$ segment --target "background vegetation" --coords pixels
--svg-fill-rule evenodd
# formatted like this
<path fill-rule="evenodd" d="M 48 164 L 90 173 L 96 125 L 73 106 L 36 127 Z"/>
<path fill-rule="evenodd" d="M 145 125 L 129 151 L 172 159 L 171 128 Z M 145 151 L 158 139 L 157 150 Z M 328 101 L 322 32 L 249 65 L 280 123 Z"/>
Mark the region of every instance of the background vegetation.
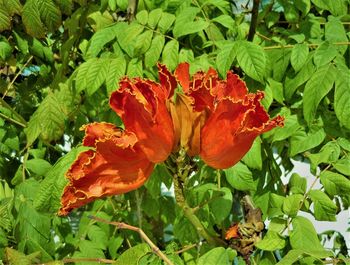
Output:
<path fill-rule="evenodd" d="M 74 261 L 78 264 L 96 264 L 93 260 L 123 264 L 163 264 L 135 232 L 114 227 L 88 218 L 90 214 L 108 220 L 121 221 L 141 228 L 160 249 L 176 264 L 299 264 L 350 264 L 348 249 L 343 235 L 331 229 L 319 236 L 312 223 L 299 213 L 308 211 L 319 221 L 335 222 L 337 213 L 350 207 L 350 157 L 349 0 L 272 0 L 262 1 L 190 0 L 139 0 L 135 16 L 126 10 L 135 4 L 126 0 L 0 0 L 0 261 L 16 265 L 42 263 L 61 264 Z M 286 118 L 285 126 L 264 134 L 240 163 L 226 170 L 216 171 L 199 162 L 198 172 L 188 180 L 185 187 L 186 200 L 202 223 L 213 236 L 224 239 L 225 232 L 233 223 L 241 222 L 247 233 L 238 240 L 226 241 L 227 246 L 215 246 L 202 239 L 176 203 L 169 189 L 172 185 L 172 178 L 163 165 L 158 165 L 151 178 L 144 187 L 124 195 L 98 200 L 64 218 L 56 216 L 62 190 L 66 182 L 64 174 L 81 149 L 77 147 L 84 135 L 78 129 L 84 124 L 95 121 L 106 121 L 121 125 L 120 120 L 108 106 L 109 94 L 118 88 L 118 79 L 125 75 L 157 79 L 156 61 L 164 63 L 173 71 L 179 62 L 188 61 L 192 71 L 214 67 L 224 79 L 227 70 L 232 69 L 244 79 L 251 91 L 261 90 L 265 92 L 264 105 L 273 117 L 279 113 Z M 261 232 L 242 210 L 241 200 L 247 193 L 262 212 L 262 218 L 269 225 Z M 310 163 L 310 172 L 314 175 L 313 186 L 307 187 L 305 177 L 293 173 L 286 184 L 281 181 L 293 168 L 292 159 Z M 335 241 L 330 249 L 323 246 L 325 239 L 333 237 Z M 322 187 L 315 190 L 314 185 L 319 181 Z"/>

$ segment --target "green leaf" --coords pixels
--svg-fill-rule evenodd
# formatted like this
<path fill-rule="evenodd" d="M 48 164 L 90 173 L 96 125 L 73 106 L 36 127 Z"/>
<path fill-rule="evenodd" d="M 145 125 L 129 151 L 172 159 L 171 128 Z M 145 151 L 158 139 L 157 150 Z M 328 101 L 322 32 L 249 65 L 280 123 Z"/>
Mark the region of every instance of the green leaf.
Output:
<path fill-rule="evenodd" d="M 238 190 L 247 191 L 252 190 L 253 192 L 257 188 L 251 172 L 248 168 L 247 166 L 240 162 L 234 166 L 230 168 L 224 170 L 226 177 L 226 179 L 230 185 L 234 188 Z"/>
<path fill-rule="evenodd" d="M 237 41 L 237 50 L 236 52 L 239 65 L 247 75 L 260 82 L 264 83 L 265 76 L 266 70 L 265 71 L 266 65 L 266 57 L 263 48 L 260 46 L 251 42 L 245 41 Z"/>
<path fill-rule="evenodd" d="M 235 251 L 233 253 L 232 249 L 226 249 L 222 247 L 217 247 L 212 249 L 203 255 L 198 259 L 198 265 L 212 265 L 217 264 L 224 265 L 228 265 L 232 264 L 232 262 L 233 258 L 237 255 Z"/>
<path fill-rule="evenodd" d="M 254 141 L 252 146 L 250 149 L 242 159 L 242 160 L 249 168 L 261 170 L 262 168 L 262 163 L 261 144 L 261 140 L 258 136 Z"/>
<path fill-rule="evenodd" d="M 152 29 L 156 28 L 157 25 L 161 17 L 163 12 L 162 13 L 162 9 L 158 8 L 157 9 L 153 9 L 149 14 L 148 20 L 148 24 Z"/>
<path fill-rule="evenodd" d="M 275 99 L 278 103 L 283 104 L 284 104 L 283 86 L 283 84 L 272 79 L 273 78 L 268 78 L 268 86 L 269 86 L 271 90 L 273 95 L 273 99 Z"/>
<path fill-rule="evenodd" d="M 314 61 L 316 66 L 319 67 L 329 63 L 335 58 L 338 53 L 334 45 L 329 43 L 330 42 L 323 42 L 316 50 L 314 56 Z"/>
<path fill-rule="evenodd" d="M 33 173 L 34 173 L 39 176 L 43 176 L 50 170 L 52 166 L 50 163 L 43 159 L 35 159 L 35 158 L 27 161 L 25 165 L 27 169 Z"/>
<path fill-rule="evenodd" d="M 86 51 L 85 57 L 85 60 L 95 57 L 101 52 L 103 47 L 108 43 L 115 39 L 115 25 L 113 25 L 102 29 L 98 31 L 93 35 L 89 41 Z"/>
<path fill-rule="evenodd" d="M 321 182 L 325 189 L 328 194 L 332 196 L 339 195 L 346 195 L 350 193 L 350 180 L 343 176 L 343 175 L 333 172 L 329 171 L 325 171 L 320 174 L 320 178 Z"/>
<path fill-rule="evenodd" d="M 267 251 L 273 251 L 284 248 L 286 244 L 286 240 L 280 235 L 276 232 L 268 230 L 268 231 L 262 240 L 257 242 L 255 245 L 258 248 Z"/>
<path fill-rule="evenodd" d="M 142 10 L 136 14 L 136 20 L 142 25 L 146 25 L 148 21 L 148 12 L 146 10 Z"/>
<path fill-rule="evenodd" d="M 337 77 L 335 81 L 335 86 L 334 105 L 335 113 L 341 124 L 348 129 L 350 129 L 350 83 L 348 79 L 349 79 L 349 72 L 346 73 L 337 68 Z"/>
<path fill-rule="evenodd" d="M 71 15 L 73 7 L 73 0 L 54 0 L 55 2 L 59 7 L 62 12 L 63 13 L 67 15 Z"/>
<path fill-rule="evenodd" d="M 321 9 L 329 10 L 334 16 L 345 15 L 346 13 L 346 7 L 347 9 L 346 1 L 342 0 L 334 0 L 330 1 L 326 0 L 311 0 L 315 5 Z"/>
<path fill-rule="evenodd" d="M 106 78 L 106 85 L 108 94 L 116 90 L 119 86 L 118 84 L 121 78 L 125 75 L 126 69 L 126 62 L 124 58 L 125 57 L 119 57 L 114 59 L 110 59 L 109 67 L 108 72 Z"/>
<path fill-rule="evenodd" d="M 347 157 L 343 157 L 343 158 L 339 160 L 334 163 L 333 162 L 333 167 L 339 172 L 345 175 L 350 176 L 350 159 Z"/>
<path fill-rule="evenodd" d="M 310 0 L 295 0 L 295 2 L 294 2 L 296 7 L 302 12 L 303 16 L 305 16 L 309 13 L 311 6 Z"/>
<path fill-rule="evenodd" d="M 134 59 L 130 60 L 127 68 L 127 76 L 130 77 L 142 77 L 143 73 L 142 65 L 142 61 L 137 58 L 132 58 Z"/>
<path fill-rule="evenodd" d="M 55 95 L 51 93 L 43 100 L 38 108 L 31 117 L 27 127 L 25 130 L 25 133 L 27 137 L 27 146 L 31 146 L 40 134 L 40 136 L 45 142 L 49 142 L 55 140 L 57 140 L 63 135 L 66 116 L 62 111 L 61 104 Z"/>
<path fill-rule="evenodd" d="M 0 6 L 0 32 L 5 30 L 10 29 L 11 25 L 11 19 L 10 15 L 6 9 L 4 7 Z"/>
<path fill-rule="evenodd" d="M 166 33 L 174 22 L 176 18 L 174 15 L 169 13 L 163 12 L 159 21 L 158 25 L 158 29 L 159 29 L 161 33 Z"/>
<path fill-rule="evenodd" d="M 76 70 L 77 73 L 75 79 L 75 84 L 78 92 L 85 90 L 90 96 L 96 92 L 100 88 L 104 82 L 106 78 L 108 73 L 110 60 L 108 59 L 93 58 L 81 64 Z"/>
<path fill-rule="evenodd" d="M 221 16 L 214 17 L 212 20 L 212 21 L 220 24 L 228 29 L 234 30 L 235 24 L 236 24 L 234 20 L 231 16 L 227 15 L 219 15 Z"/>
<path fill-rule="evenodd" d="M 236 46 L 237 46 L 235 42 L 229 41 L 224 45 L 222 46 L 217 55 L 216 62 L 217 68 L 219 72 L 222 77 L 226 77 L 227 71 L 230 69 L 233 62 L 236 56 Z"/>
<path fill-rule="evenodd" d="M 177 40 L 172 40 L 168 42 L 167 42 L 162 53 L 162 61 L 168 68 L 171 71 L 175 70 L 176 67 L 178 63 L 178 56 L 179 44 Z"/>
<path fill-rule="evenodd" d="M 311 190 L 309 193 L 309 197 L 310 197 L 314 204 L 314 216 L 316 220 L 323 221 L 336 221 L 336 217 L 335 216 L 337 212 L 337 207 L 333 202 L 326 194 L 319 190 Z"/>
<path fill-rule="evenodd" d="M 344 26 L 339 18 L 333 18 L 331 17 L 329 21 L 325 24 L 325 39 L 330 42 L 332 43 L 341 42 L 347 42 L 348 40 Z M 345 45 L 337 45 L 334 49 L 340 51 L 341 55 L 345 53 L 348 47 Z"/>
<path fill-rule="evenodd" d="M 328 64 L 321 67 L 316 71 L 307 83 L 304 90 L 303 101 L 303 111 L 304 117 L 309 126 L 312 122 L 316 114 L 317 108 L 320 102 L 329 92 L 332 88 L 335 80 L 336 80 L 336 70 L 332 64 Z"/>
<path fill-rule="evenodd" d="M 350 141 L 348 139 L 340 137 L 340 138 L 337 139 L 338 144 L 345 150 L 350 152 Z"/>
<path fill-rule="evenodd" d="M 115 32 L 119 45 L 131 58 L 133 58 L 135 53 L 134 48 L 137 43 L 136 42 L 138 35 L 142 33 L 144 29 L 144 27 L 138 23 L 134 22 L 130 24 L 128 24 L 124 22 L 120 22 L 116 24 Z"/>
<path fill-rule="evenodd" d="M 210 201 L 209 206 L 210 209 L 215 218 L 215 223 L 219 224 L 226 219 L 225 218 L 231 213 L 232 208 L 233 198 L 231 190 L 228 188 L 224 187 L 220 189 L 219 188 L 218 193 L 220 193 L 219 197 L 212 198 L 214 199 Z"/>
<path fill-rule="evenodd" d="M 29 0 L 24 4 L 22 14 L 22 20 L 26 30 L 29 35 L 40 38 L 44 37 L 46 29 L 41 19 L 38 3 L 34 0 Z"/>
<path fill-rule="evenodd" d="M 0 58 L 4 60 L 4 61 L 8 59 L 11 55 L 12 51 L 12 48 L 8 41 L 4 38 L 0 38 Z"/>
<path fill-rule="evenodd" d="M 282 210 L 285 198 L 285 197 L 274 193 L 270 193 L 269 198 L 268 215 L 269 217 L 282 216 L 284 215 Z"/>
<path fill-rule="evenodd" d="M 4 5 L 11 16 L 14 16 L 12 15 L 16 14 L 20 15 L 22 11 L 22 6 L 19 0 L 6 0 L 8 1 L 4 1 Z"/>
<path fill-rule="evenodd" d="M 55 4 L 52 0 L 37 0 L 37 4 L 40 15 L 41 20 L 45 25 L 48 29 L 51 32 L 55 31 L 61 24 L 61 12 L 60 10 Z"/>
<path fill-rule="evenodd" d="M 153 31 L 149 30 L 146 30 L 146 31 L 139 35 L 136 41 L 135 50 L 135 54 L 144 54 L 150 47 L 153 35 Z"/>
<path fill-rule="evenodd" d="M 291 54 L 291 62 L 292 66 L 297 73 L 302 67 L 303 67 L 307 60 L 309 52 L 309 48 L 307 44 L 296 44 L 293 48 Z"/>
<path fill-rule="evenodd" d="M 200 18 L 197 19 L 199 20 L 192 21 L 195 19 L 196 15 L 200 10 L 199 8 L 195 7 L 186 7 L 181 13 L 177 15 L 174 26 L 173 31 L 174 36 L 175 38 L 179 38 L 179 37 L 191 34 L 196 33 L 205 29 L 209 26 L 208 22 Z"/>
<path fill-rule="evenodd" d="M 313 225 L 310 220 L 304 217 L 298 216 L 292 220 L 293 230 L 290 235 L 290 243 L 293 249 L 297 249 L 302 250 L 306 252 L 311 251 L 324 251 L 324 249 L 319 240 L 317 234 Z"/>
<path fill-rule="evenodd" d="M 303 200 L 303 195 L 299 194 L 292 194 L 285 199 L 283 205 L 283 212 L 289 216 L 293 217 L 297 215 L 298 212 L 301 207 L 301 204 Z"/>
<path fill-rule="evenodd" d="M 152 40 L 149 50 L 145 53 L 145 65 L 147 68 L 151 68 L 156 65 L 156 64 L 159 59 L 161 53 L 163 49 L 165 42 L 165 38 L 163 35 L 157 34 Z"/>
<path fill-rule="evenodd" d="M 311 162 L 311 169 L 313 173 L 316 173 L 316 169 L 319 164 L 323 163 L 327 163 L 329 164 L 334 162 L 338 160 L 340 153 L 340 146 L 335 142 L 333 141 L 328 143 L 322 147 L 319 153 L 307 155 Z"/>
<path fill-rule="evenodd" d="M 90 148 L 81 146 L 77 148 L 74 148 L 66 155 L 60 158 L 48 173 L 44 180 L 40 184 L 39 189 L 35 198 L 34 202 L 34 206 L 37 210 L 45 212 L 53 213 L 57 212 L 60 206 L 60 201 L 62 193 L 64 188 L 68 182 L 65 176 L 65 174 L 72 164 L 75 161 L 79 154 L 89 149 Z"/>
<path fill-rule="evenodd" d="M 292 265 L 300 259 L 301 259 L 304 252 L 304 251 L 298 249 L 296 250 L 291 250 L 275 265 Z"/>
<path fill-rule="evenodd" d="M 324 129 L 322 128 L 318 128 L 320 129 L 311 130 L 310 132 L 306 133 L 304 129 L 300 129 L 296 132 L 294 133 L 290 139 L 290 156 L 292 157 L 297 154 L 298 154 L 315 147 L 322 143 L 326 135 Z"/>
<path fill-rule="evenodd" d="M 288 184 L 290 192 L 291 192 L 294 194 L 303 194 L 306 192 L 307 182 L 306 178 L 302 177 L 298 174 L 297 173 L 293 173 L 290 179 Z"/>

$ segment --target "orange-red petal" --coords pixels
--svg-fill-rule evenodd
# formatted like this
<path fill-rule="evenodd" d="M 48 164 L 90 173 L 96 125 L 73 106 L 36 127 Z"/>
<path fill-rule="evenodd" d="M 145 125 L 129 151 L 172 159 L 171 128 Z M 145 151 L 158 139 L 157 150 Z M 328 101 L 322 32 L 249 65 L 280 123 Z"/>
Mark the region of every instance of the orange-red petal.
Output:
<path fill-rule="evenodd" d="M 173 147 L 174 139 L 174 130 L 172 121 L 166 105 L 166 99 L 167 95 L 163 87 L 156 83 L 148 80 L 136 79 L 131 80 L 126 78 L 120 82 L 120 89 L 112 93 L 110 100 L 111 108 L 120 116 L 124 123 L 126 130 L 134 133 L 137 137 L 139 146 L 151 162 L 158 163 L 163 162 L 169 155 Z"/>
<path fill-rule="evenodd" d="M 259 102 L 262 97 L 261 93 L 247 95 L 244 101 L 235 101 L 229 98 L 223 100 L 219 102 L 215 110 L 208 119 L 201 132 L 201 148 L 200 157 L 209 165 L 215 168 L 222 169 L 230 167 L 237 163 L 250 149 L 255 138 L 259 135 L 277 126 L 283 126 L 283 118 L 279 116 L 271 121 L 269 116 Z"/>
<path fill-rule="evenodd" d="M 158 63 L 158 70 L 159 78 L 161 86 L 165 89 L 167 98 L 171 98 L 174 94 L 174 90 L 175 90 L 177 86 L 177 82 L 175 78 L 169 71 L 165 65 Z"/>
<path fill-rule="evenodd" d="M 143 185 L 153 170 L 154 164 L 148 160 L 144 153 L 140 149 L 137 144 L 137 140 L 135 134 L 123 132 L 111 124 L 105 123 L 95 123 L 85 126 L 86 135 L 83 142 L 95 148 L 81 153 L 66 173 L 69 183 L 65 188 L 61 200 L 61 207 L 59 211 L 59 215 L 67 215 L 72 209 L 80 207 L 98 198 L 111 195 L 120 194 L 136 189 Z M 91 145 L 94 138 L 94 143 Z"/>
<path fill-rule="evenodd" d="M 225 239 L 228 240 L 232 239 L 239 238 L 240 234 L 239 236 L 239 225 L 238 223 L 232 226 L 226 231 L 225 235 Z"/>

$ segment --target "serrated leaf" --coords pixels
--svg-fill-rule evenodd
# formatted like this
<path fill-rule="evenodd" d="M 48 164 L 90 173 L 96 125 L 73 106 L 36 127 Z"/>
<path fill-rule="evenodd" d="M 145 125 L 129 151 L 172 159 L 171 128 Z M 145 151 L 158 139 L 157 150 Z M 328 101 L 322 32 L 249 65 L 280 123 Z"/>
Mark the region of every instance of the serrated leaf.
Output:
<path fill-rule="evenodd" d="M 343 176 L 343 175 L 333 172 L 329 171 L 325 171 L 320 174 L 320 178 L 321 182 L 325 189 L 328 194 L 332 196 L 339 195 L 346 195 L 350 193 L 350 180 Z"/>
<path fill-rule="evenodd" d="M 110 59 L 94 58 L 87 61 L 82 64 L 76 69 L 77 73 L 75 79 L 76 89 L 77 87 L 77 92 L 84 90 L 86 91 L 88 95 L 91 95 L 97 91 L 104 82 L 106 78 L 108 72 Z"/>
<path fill-rule="evenodd" d="M 142 61 L 137 58 L 133 58 L 129 63 L 127 69 L 127 76 L 130 77 L 142 77 L 143 73 L 142 65 Z"/>
<path fill-rule="evenodd" d="M 116 26 L 115 31 L 119 45 L 131 58 L 133 58 L 135 53 L 134 49 L 138 35 L 142 33 L 144 29 L 144 27 L 138 23 L 134 22 L 130 24 L 128 24 L 124 22 L 118 22 Z"/>
<path fill-rule="evenodd" d="M 140 24 L 145 25 L 147 24 L 148 18 L 148 12 L 146 10 L 142 10 L 136 14 L 136 19 Z"/>
<path fill-rule="evenodd" d="M 55 0 L 55 2 L 59 7 L 62 12 L 63 13 L 67 15 L 71 15 L 73 7 L 73 0 Z"/>
<path fill-rule="evenodd" d="M 0 32 L 5 30 L 10 29 L 11 24 L 11 20 L 10 15 L 5 8 L 0 6 Z"/>
<path fill-rule="evenodd" d="M 314 216 L 316 220 L 323 221 L 336 221 L 336 217 L 335 216 L 337 212 L 337 207 L 333 202 L 326 194 L 319 190 L 313 190 L 309 191 L 309 196 L 313 202 L 314 204 Z"/>
<path fill-rule="evenodd" d="M 31 146 L 36 139 L 40 136 L 44 141 L 49 142 L 54 140 L 58 140 L 62 135 L 64 131 L 64 125 L 66 117 L 61 108 L 61 103 L 57 99 L 55 95 L 51 93 L 43 100 L 38 108 L 31 117 L 27 127 L 25 130 L 25 133 L 27 137 L 27 146 Z"/>
<path fill-rule="evenodd" d="M 159 27 L 160 32 L 165 33 L 167 32 L 174 22 L 176 18 L 175 15 L 165 12 L 163 12 L 158 24 L 158 29 Z"/>
<path fill-rule="evenodd" d="M 200 19 L 194 21 L 196 15 L 200 10 L 199 8 L 195 7 L 188 7 L 181 11 L 182 12 L 176 16 L 176 18 L 173 30 L 174 37 L 176 38 L 201 31 L 208 27 L 210 23 L 199 18 Z"/>
<path fill-rule="evenodd" d="M 135 54 L 144 54 L 150 47 L 153 35 L 153 31 L 149 30 L 147 30 L 145 31 L 139 35 L 136 41 L 135 50 Z"/>
<path fill-rule="evenodd" d="M 60 199 L 64 188 L 68 181 L 65 177 L 65 174 L 80 153 L 85 151 L 90 148 L 81 146 L 77 148 L 73 148 L 68 154 L 60 158 L 48 173 L 44 180 L 40 184 L 39 189 L 35 198 L 34 202 L 34 206 L 37 210 L 45 212 L 56 213 L 60 206 Z"/>
<path fill-rule="evenodd" d="M 109 67 L 108 72 L 106 78 L 106 85 L 108 94 L 116 90 L 119 86 L 118 84 L 121 78 L 125 75 L 126 69 L 126 62 L 124 58 L 125 57 L 119 57 L 114 59 L 110 59 Z"/>
<path fill-rule="evenodd" d="M 86 51 L 85 58 L 87 60 L 93 57 L 95 57 L 101 52 L 103 47 L 109 42 L 115 39 L 115 25 L 113 25 L 102 29 L 98 31 L 93 35 L 89 41 Z"/>
<path fill-rule="evenodd" d="M 176 67 L 178 63 L 178 56 L 179 44 L 177 40 L 169 40 L 171 41 L 167 42 L 163 50 L 162 55 L 162 62 L 167 66 L 169 70 L 173 71 Z"/>
<path fill-rule="evenodd" d="M 335 81 L 335 86 L 334 105 L 335 113 L 341 124 L 342 125 L 347 128 L 350 129 L 350 91 L 349 72 L 346 72 L 348 73 L 342 71 L 337 68 L 337 73 L 336 75 L 337 77 Z"/>
<path fill-rule="evenodd" d="M 23 7 L 22 16 L 22 20 L 25 27 L 27 33 L 32 36 L 40 38 L 44 37 L 45 35 L 46 30 L 44 25 L 42 21 L 41 20 L 38 3 L 34 0 L 28 0 Z"/>
<path fill-rule="evenodd" d="M 284 248 L 286 244 L 286 240 L 280 235 L 276 232 L 272 231 L 269 230 L 261 241 L 259 241 L 254 245 L 258 248 L 267 251 L 273 251 Z"/>
<path fill-rule="evenodd" d="M 230 69 L 233 62 L 236 56 L 236 51 L 237 47 L 235 42 L 230 42 L 224 45 L 223 46 L 220 50 L 217 55 L 216 62 L 217 68 L 219 72 L 222 77 L 226 77 L 227 71 Z"/>
<path fill-rule="evenodd" d="M 307 60 L 309 52 L 309 48 L 307 44 L 296 44 L 293 48 L 291 54 L 291 62 L 292 66 L 297 73 L 302 67 L 303 67 Z"/>
<path fill-rule="evenodd" d="M 256 190 L 256 184 L 254 181 L 253 176 L 251 172 L 248 168 L 247 166 L 240 162 L 234 166 L 230 168 L 224 170 L 226 177 L 226 179 L 230 185 L 234 188 L 238 190 L 247 191 L 252 190 Z"/>
<path fill-rule="evenodd" d="M 245 41 L 237 41 L 237 50 L 236 52 L 239 65 L 247 75 L 254 79 L 263 83 L 265 78 L 266 59 L 264 51 L 261 46 L 258 45 L 251 42 Z"/>
<path fill-rule="evenodd" d="M 15 14 L 16 14 L 20 15 L 22 11 L 22 6 L 19 0 L 6 0 L 5 2 L 4 0 L 4 5 L 11 16 Z"/>
<path fill-rule="evenodd" d="M 313 225 L 310 220 L 304 217 L 298 216 L 292 220 L 293 230 L 290 235 L 290 243 L 293 249 L 299 249 L 307 252 L 310 251 L 324 251 L 324 249 L 319 240 L 317 234 Z"/>
<path fill-rule="evenodd" d="M 304 90 L 303 99 L 303 111 L 304 117 L 309 126 L 312 122 L 316 114 L 317 109 L 320 102 L 329 92 L 332 88 L 335 80 L 336 80 L 336 70 L 332 64 L 328 64 L 319 68 L 313 75 L 307 83 Z"/>
<path fill-rule="evenodd" d="M 292 157 L 295 155 L 315 147 L 322 143 L 326 135 L 324 130 L 325 129 L 321 128 L 320 129 L 311 131 L 307 133 L 306 133 L 304 129 L 300 129 L 292 135 L 291 139 L 290 140 L 290 156 Z"/>
<path fill-rule="evenodd" d="M 156 65 L 156 64 L 159 59 L 161 53 L 163 49 L 165 42 L 165 37 L 162 35 L 157 34 L 154 38 L 153 38 L 149 49 L 145 54 L 145 64 L 146 68 L 151 68 Z"/>
<path fill-rule="evenodd" d="M 158 8 L 157 9 L 153 9 L 149 14 L 148 20 L 148 24 L 153 30 L 156 27 L 161 17 L 162 13 L 162 9 Z"/>
<path fill-rule="evenodd" d="M 37 0 L 37 4 L 40 15 L 41 21 L 43 22 L 50 32 L 52 32 L 58 28 L 60 26 L 61 22 L 61 12 L 60 10 L 55 4 L 52 0 Z"/>

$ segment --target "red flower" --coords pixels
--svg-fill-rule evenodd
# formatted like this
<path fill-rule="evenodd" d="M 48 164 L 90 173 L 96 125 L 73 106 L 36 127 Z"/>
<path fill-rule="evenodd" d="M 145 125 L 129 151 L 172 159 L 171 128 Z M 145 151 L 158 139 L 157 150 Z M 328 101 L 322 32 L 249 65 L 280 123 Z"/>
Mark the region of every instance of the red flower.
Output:
<path fill-rule="evenodd" d="M 120 81 L 120 89 L 112 93 L 110 100 L 110 106 L 123 120 L 125 127 L 125 132 L 117 128 L 112 124 L 104 123 L 93 123 L 84 127 L 86 135 L 82 143 L 92 149 L 81 153 L 66 174 L 69 182 L 64 191 L 61 201 L 61 208 L 58 214 L 65 215 L 71 210 L 86 204 L 95 199 L 105 196 L 124 193 L 138 188 L 145 182 L 152 172 L 155 163 L 160 163 L 166 160 L 172 151 L 177 151 L 180 147 L 185 149 L 189 156 L 200 155 L 204 162 L 215 168 L 227 168 L 237 163 L 247 152 L 257 136 L 277 126 L 283 126 L 283 118 L 279 116 L 271 120 L 260 103 L 263 96 L 262 91 L 255 94 L 248 93 L 245 83 L 236 75 L 230 72 L 227 75 L 227 80 L 220 80 L 216 71 L 210 68 L 207 73 L 201 72 L 196 72 L 191 81 L 188 63 L 182 63 L 176 70 L 173 76 L 164 65 L 158 65 L 160 83 L 138 78 L 130 79 L 126 77 Z M 182 86 L 184 93 L 173 96 L 178 83 Z"/>
<path fill-rule="evenodd" d="M 261 134 L 277 126 L 283 126 L 283 118 L 279 116 L 271 120 L 269 116 L 262 106 L 260 102 L 263 97 L 263 93 L 259 92 L 255 94 L 249 93 L 244 82 L 236 75 L 231 72 L 227 73 L 227 80 L 219 80 L 217 72 L 213 69 L 209 69 L 208 73 L 197 72 L 191 81 L 189 75 L 189 66 L 186 62 L 179 65 L 175 73 L 176 78 L 182 86 L 186 95 L 192 99 L 193 112 L 206 112 L 207 119 L 200 133 L 200 149 L 199 154 L 205 163 L 217 169 L 222 169 L 230 167 L 237 163 L 248 151 L 252 145 L 255 138 Z"/>
<path fill-rule="evenodd" d="M 98 198 L 110 195 L 126 193 L 143 185 L 153 170 L 154 164 L 149 161 L 138 145 L 136 136 L 132 133 L 123 132 L 117 128 L 112 124 L 106 123 L 93 123 L 84 127 L 86 135 L 83 141 L 83 145 L 94 148 L 81 153 L 65 175 L 70 182 L 65 188 L 62 196 L 61 203 L 60 215 L 67 215 L 72 209 L 80 207 Z"/>

